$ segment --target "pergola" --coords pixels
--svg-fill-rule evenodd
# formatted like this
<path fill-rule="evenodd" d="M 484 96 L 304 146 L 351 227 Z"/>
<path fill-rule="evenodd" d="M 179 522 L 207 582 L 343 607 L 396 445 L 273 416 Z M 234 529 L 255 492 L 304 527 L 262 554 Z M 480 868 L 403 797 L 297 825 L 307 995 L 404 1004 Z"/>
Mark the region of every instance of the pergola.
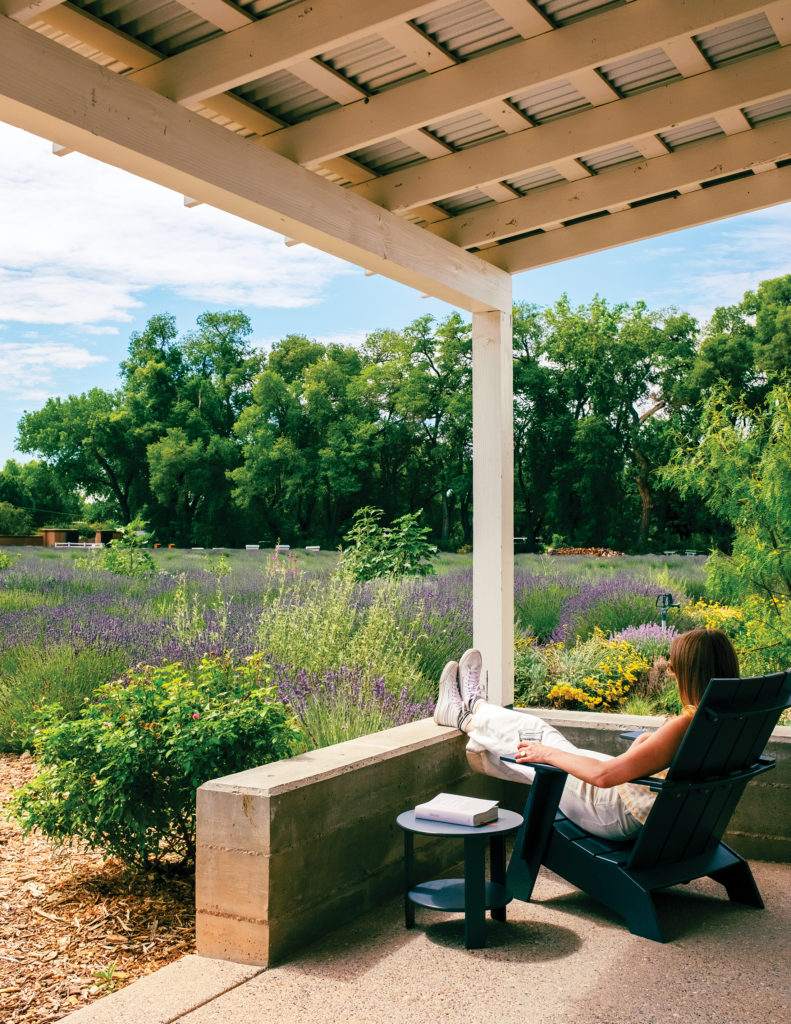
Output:
<path fill-rule="evenodd" d="M 791 199 L 791 0 L 429 0 L 66 0 L 0 0 L 0 119 L 53 141 L 55 153 L 79 151 L 184 193 L 186 204 L 207 203 L 362 266 L 473 313 L 474 519 L 474 636 L 488 666 L 490 699 L 510 704 L 513 692 L 513 548 L 511 274 Z"/>

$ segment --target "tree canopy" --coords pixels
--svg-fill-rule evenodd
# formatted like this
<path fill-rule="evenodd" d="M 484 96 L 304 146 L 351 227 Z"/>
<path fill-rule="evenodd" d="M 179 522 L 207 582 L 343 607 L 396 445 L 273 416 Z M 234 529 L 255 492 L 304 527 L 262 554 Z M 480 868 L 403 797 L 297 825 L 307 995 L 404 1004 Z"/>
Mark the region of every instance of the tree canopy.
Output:
<path fill-rule="evenodd" d="M 338 544 L 361 507 L 382 508 L 385 523 L 419 511 L 440 546 L 455 549 L 472 541 L 472 345 L 470 324 L 456 311 L 441 320 L 425 315 L 400 330 L 385 328 L 373 331 L 359 349 L 290 333 L 265 353 L 252 346 L 250 319 L 241 311 L 203 313 L 192 330 L 180 336 L 174 317 L 160 313 L 131 338 L 118 389 L 49 399 L 42 408 L 21 417 L 17 448 L 38 458 L 24 466 L 11 460 L 0 474 L 0 501 L 29 512 L 35 526 L 53 514 L 78 515 L 85 500 L 121 524 L 142 516 L 161 542 L 183 545 L 240 545 L 249 541 Z M 599 295 L 576 309 L 564 294 L 550 307 L 518 303 L 513 312 L 515 489 L 515 525 L 530 551 L 559 537 L 574 545 L 605 545 L 629 551 L 714 545 L 728 551 L 736 528 L 727 505 L 690 498 L 707 472 L 703 453 L 712 451 L 713 409 L 727 388 L 732 402 L 721 416 L 756 427 L 791 359 L 791 275 L 762 283 L 738 305 L 718 308 L 704 328 L 684 311 L 650 311 L 644 303 L 610 303 Z M 696 452 L 684 470 L 683 451 Z"/>

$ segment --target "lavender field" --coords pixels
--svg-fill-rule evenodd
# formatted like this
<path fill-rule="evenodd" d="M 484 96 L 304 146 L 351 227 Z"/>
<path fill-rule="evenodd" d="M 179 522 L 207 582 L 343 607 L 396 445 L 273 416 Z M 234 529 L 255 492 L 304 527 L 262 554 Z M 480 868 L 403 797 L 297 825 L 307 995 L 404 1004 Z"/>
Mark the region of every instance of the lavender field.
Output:
<path fill-rule="evenodd" d="M 444 663 L 471 645 L 472 575 L 470 556 L 442 555 L 435 576 L 394 583 L 351 584 L 331 575 L 338 559 L 335 553 L 279 557 L 266 552 L 214 554 L 172 550 L 155 552 L 156 574 L 128 578 L 95 568 L 82 553 L 10 549 L 12 564 L 0 572 L 0 749 L 21 749 L 28 745 L 36 707 L 55 702 L 71 716 L 102 682 L 121 677 L 136 665 L 177 661 L 189 667 L 211 652 L 228 652 L 235 661 L 263 652 L 280 696 L 297 712 L 312 743 L 320 745 L 431 714 L 435 682 Z M 572 687 L 609 665 L 614 645 L 626 642 L 647 681 L 649 669 L 638 645 L 617 639 L 620 630 L 657 622 L 656 595 L 670 590 L 684 609 L 671 612 L 671 623 L 688 620 L 687 606 L 704 592 L 703 558 L 626 557 L 609 560 L 518 556 L 515 571 L 517 702 L 590 705 L 553 689 L 560 682 Z M 575 651 L 579 666 L 568 662 Z"/>

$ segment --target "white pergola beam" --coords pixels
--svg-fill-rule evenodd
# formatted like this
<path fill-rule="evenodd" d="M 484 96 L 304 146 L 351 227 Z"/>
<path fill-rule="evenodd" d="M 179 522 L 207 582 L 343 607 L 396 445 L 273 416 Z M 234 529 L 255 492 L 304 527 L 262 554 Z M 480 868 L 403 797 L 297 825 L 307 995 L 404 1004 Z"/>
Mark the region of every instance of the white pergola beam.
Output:
<path fill-rule="evenodd" d="M 366 97 L 367 92 L 346 79 L 329 67 L 314 59 L 297 62 L 289 66 L 289 71 L 312 87 L 325 94 L 338 103 L 343 105 L 354 102 Z"/>
<path fill-rule="evenodd" d="M 366 0 L 365 4 L 352 0 L 312 0 L 312 4 L 289 7 L 248 25 L 195 46 L 130 76 L 141 84 L 178 102 L 187 103 L 205 98 L 284 69 L 297 62 L 309 60 L 323 52 L 375 33 L 380 22 L 408 20 L 442 5 L 442 0 L 419 3 L 414 0 Z"/>
<path fill-rule="evenodd" d="M 330 111 L 320 117 L 288 128 L 268 138 L 269 146 L 299 163 L 322 160 L 388 139 L 407 129 L 415 128 L 478 108 L 482 103 L 503 99 L 542 83 L 595 68 L 603 63 L 660 44 L 663 39 L 696 32 L 763 10 L 766 5 L 750 0 L 697 0 L 693 3 L 680 3 L 676 0 L 637 0 L 627 8 L 619 8 L 538 37 L 526 40 L 370 98 L 366 104 L 353 104 L 341 110 Z M 182 56 L 198 52 L 199 46 Z"/>
<path fill-rule="evenodd" d="M 6 56 L 0 64 L 0 119 L 146 178 L 188 196 L 372 270 L 468 310 L 510 309 L 511 283 L 507 275 L 426 232 L 262 148 L 256 142 L 219 130 L 197 115 L 120 77 L 10 20 L 0 18 L 0 51 Z"/>
<path fill-rule="evenodd" d="M 721 219 L 791 201 L 791 167 L 784 167 L 705 189 L 697 189 L 681 196 L 545 234 L 483 250 L 478 257 L 512 273 L 516 273 Z"/>
<path fill-rule="evenodd" d="M 621 203 L 629 203 L 674 190 L 680 191 L 690 185 L 698 188 L 701 181 L 747 170 L 791 156 L 791 118 L 763 124 L 749 132 L 703 140 L 694 145 L 654 159 L 610 169 L 604 174 L 573 183 L 559 184 L 539 194 L 522 197 L 490 207 L 469 211 L 427 228 L 433 233 L 463 247 L 478 246 L 576 217 L 588 215 Z"/>
<path fill-rule="evenodd" d="M 250 23 L 256 19 L 233 3 L 226 0 L 179 0 L 180 5 L 192 11 L 204 20 L 227 32 L 233 31 Z"/>
<path fill-rule="evenodd" d="M 473 365 L 473 577 L 475 581 L 473 599 L 473 643 L 482 651 L 489 702 L 501 705 L 513 704 L 513 653 L 514 647 L 513 568 L 513 348 L 510 310 L 480 312 L 473 314 L 472 335 Z"/>
<path fill-rule="evenodd" d="M 194 106 L 224 117 L 260 135 L 264 135 L 282 127 L 281 122 L 242 98 L 232 93 L 224 93 L 209 98 Z"/>
<path fill-rule="evenodd" d="M 57 6 L 63 0 L 0 0 L 0 14 L 20 22 L 30 21 L 40 16 L 51 8 Z"/>
<path fill-rule="evenodd" d="M 55 29 L 67 34 L 124 64 L 133 69 L 144 67 L 161 60 L 161 56 L 154 50 L 87 12 L 67 2 L 54 6 L 41 15 L 41 20 Z"/>
<path fill-rule="evenodd" d="M 691 37 L 687 36 L 682 36 L 674 39 L 668 39 L 663 42 L 662 47 L 672 62 L 683 76 L 687 77 L 706 72 L 710 69 L 710 65 Z"/>
<path fill-rule="evenodd" d="M 457 62 L 446 51 L 437 45 L 415 26 L 407 22 L 401 23 L 391 23 L 378 30 L 378 34 L 412 61 L 419 67 L 431 73 L 453 66 Z"/>
<path fill-rule="evenodd" d="M 766 11 L 766 15 L 771 27 L 782 46 L 791 43 L 791 2 L 785 0 L 785 2 L 772 3 Z"/>
<path fill-rule="evenodd" d="M 524 37 L 529 38 L 551 30 L 553 25 L 528 0 L 488 0 L 488 6 L 497 12 L 501 17 Z"/>
<path fill-rule="evenodd" d="M 669 127 L 691 122 L 788 91 L 788 83 L 791 79 L 791 46 L 756 56 L 749 61 L 736 63 L 602 106 L 435 160 L 429 164 L 404 169 L 357 186 L 356 191 L 385 208 L 396 210 L 443 199 L 487 182 L 495 169 L 500 181 L 541 167 L 552 166 L 560 170 L 559 162 L 630 140 L 634 137 L 657 133 Z"/>

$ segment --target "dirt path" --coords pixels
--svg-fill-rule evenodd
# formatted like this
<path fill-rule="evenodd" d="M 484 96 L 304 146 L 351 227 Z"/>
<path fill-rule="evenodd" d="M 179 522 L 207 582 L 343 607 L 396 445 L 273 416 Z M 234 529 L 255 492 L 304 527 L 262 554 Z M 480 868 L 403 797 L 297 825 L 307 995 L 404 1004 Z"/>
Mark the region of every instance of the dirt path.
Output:
<path fill-rule="evenodd" d="M 36 834 L 25 839 L 17 827 L 6 820 L 6 805 L 10 792 L 34 775 L 35 764 L 28 758 L 0 754 L 0 1019 L 6 1024 L 50 1024 L 74 1010 L 194 950 L 194 899 L 192 878 L 164 878 L 151 874 L 125 874 L 118 862 L 80 847 L 58 848 Z"/>

